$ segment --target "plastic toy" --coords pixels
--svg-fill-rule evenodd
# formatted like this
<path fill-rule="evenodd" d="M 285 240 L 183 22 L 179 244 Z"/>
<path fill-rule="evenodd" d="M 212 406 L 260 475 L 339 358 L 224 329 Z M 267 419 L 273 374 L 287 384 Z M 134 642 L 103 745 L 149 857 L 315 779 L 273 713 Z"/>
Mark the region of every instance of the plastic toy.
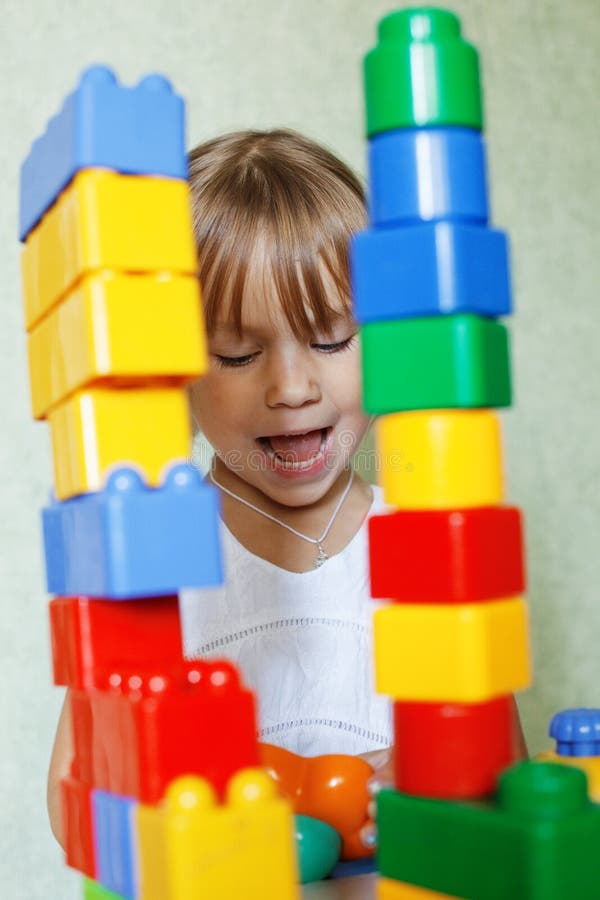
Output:
<path fill-rule="evenodd" d="M 112 674 L 129 665 L 145 672 L 152 666 L 171 675 L 181 671 L 183 656 L 178 596 L 116 602 L 112 600 L 93 600 L 87 597 L 55 597 L 49 604 L 54 683 L 85 691 L 105 685 Z"/>
<path fill-rule="evenodd" d="M 217 805 L 210 785 L 202 779 L 179 778 L 170 785 L 164 803 L 156 807 L 139 806 L 137 812 L 141 860 L 140 900 L 231 900 L 236 897 L 255 900 L 296 898 L 297 866 L 293 843 L 289 840 L 293 818 L 287 802 L 277 797 L 275 786 L 269 776 L 261 770 L 248 769 L 240 771 L 230 780 L 225 804 Z M 162 853 L 154 853 L 155 847 L 164 847 Z"/>
<path fill-rule="evenodd" d="M 529 687 L 531 681 L 526 605 L 521 598 L 508 598 L 487 603 L 465 604 L 392 604 L 374 612 L 374 630 L 376 650 L 375 671 L 377 690 L 398 700 L 435 701 L 477 703 Z"/>
<path fill-rule="evenodd" d="M 132 89 L 119 84 L 113 70 L 103 66 L 92 66 L 85 70 L 76 89 L 67 97 L 60 112 L 51 119 L 43 135 L 35 141 L 28 156 L 21 167 L 19 236 L 23 240 L 79 170 L 93 167 L 110 169 L 125 173 L 154 175 L 185 179 L 187 175 L 187 162 L 184 138 L 184 105 L 182 99 L 174 93 L 170 81 L 159 75 L 147 75 Z"/>
<path fill-rule="evenodd" d="M 557 765 L 526 761 L 506 771 L 500 776 L 497 807 L 466 805 L 413 797 L 387 790 L 381 792 L 378 803 L 379 868 L 384 876 L 471 900 L 564 900 L 568 898 L 591 900 L 597 897 L 600 880 L 600 857 L 596 851 L 600 835 L 600 810 L 587 797 L 585 775 L 580 771 Z"/>
<path fill-rule="evenodd" d="M 98 881 L 106 888 L 129 900 L 136 900 L 138 893 L 136 857 L 137 851 L 137 834 L 135 826 L 135 813 L 137 804 L 134 800 L 95 789 L 92 793 L 92 807 L 94 824 L 95 854 L 98 873 Z"/>
<path fill-rule="evenodd" d="M 183 384 L 207 371 L 207 360 L 204 330 L 201 326 L 201 303 L 197 279 L 187 276 L 134 275 L 104 271 L 87 277 L 32 330 L 28 342 L 33 418 L 44 418 L 50 409 L 77 391 L 92 386 L 141 386 L 145 382 L 174 386 Z M 137 335 L 137 340 L 131 340 L 132 333 Z"/>
<path fill-rule="evenodd" d="M 189 465 L 175 465 L 168 471 L 161 487 L 153 490 L 147 487 L 138 473 L 130 468 L 117 469 L 111 473 L 103 491 L 82 496 L 62 503 L 52 502 L 43 512 L 44 540 L 48 590 L 59 595 L 83 595 L 100 598 L 123 599 L 174 594 L 181 587 L 216 585 L 222 583 L 222 574 L 217 521 L 219 494 L 211 485 L 205 485 L 196 469 Z"/>
<path fill-rule="evenodd" d="M 434 510 L 400 510 L 384 515 L 372 516 L 368 522 L 370 562 L 370 587 L 372 597 L 407 603 L 470 603 L 523 594 L 525 587 L 522 518 L 518 507 L 496 506 L 464 509 Z M 429 564 L 432 558 L 436 561 L 435 567 Z"/>
<path fill-rule="evenodd" d="M 596 803 L 600 803 L 600 709 L 578 708 L 564 710 L 556 714 L 551 721 L 549 732 L 556 741 L 556 749 L 542 752 L 536 756 L 537 760 L 556 763 L 580 769 L 586 774 L 589 797 Z"/>
<path fill-rule="evenodd" d="M 370 223 L 375 227 L 441 220 L 469 222 L 486 226 L 489 216 L 484 141 L 480 132 L 468 128 L 454 127 L 436 128 L 403 128 L 374 136 L 368 147 L 368 166 L 370 199 L 369 210 Z"/>
<path fill-rule="evenodd" d="M 339 860 L 341 852 L 341 838 L 337 831 L 323 821 L 303 815 L 296 815 L 294 819 L 295 823 L 295 835 L 298 858 L 299 877 L 300 883 L 305 883 L 322 880 L 330 874 Z"/>
<path fill-rule="evenodd" d="M 464 223 L 439 221 L 409 227 L 393 226 L 359 233 L 352 241 L 352 284 L 356 319 L 365 324 L 376 321 L 464 312 L 495 316 L 509 313 L 511 309 L 511 295 L 508 271 L 508 248 L 504 233 Z"/>
<path fill-rule="evenodd" d="M 383 417 L 375 423 L 376 452 L 382 463 L 381 482 L 386 503 L 394 505 L 403 510 L 464 508 L 499 504 L 503 498 L 503 478 L 499 423 L 495 414 L 488 410 L 434 410 L 397 413 Z"/>
<path fill-rule="evenodd" d="M 503 407 L 511 404 L 508 334 L 504 326 L 487 318 L 470 314 L 455 315 L 371 322 L 362 328 L 363 404 L 366 411 L 378 415 L 396 411 L 434 408 Z"/>
<path fill-rule="evenodd" d="M 185 462 L 188 457 L 191 440 L 189 413 L 184 392 L 178 388 L 148 387 L 131 389 L 94 388 L 78 393 L 50 412 L 48 418 L 51 430 L 56 496 L 60 500 L 103 489 L 108 472 L 116 466 L 131 464 L 136 466 L 150 486 L 159 486 L 166 468 L 176 462 Z"/>
<path fill-rule="evenodd" d="M 260 761 L 276 784 L 281 794 L 289 800 L 295 813 L 317 819 L 331 826 L 342 838 L 341 858 L 345 860 L 371 856 L 373 851 L 362 844 L 359 835 L 360 829 L 368 823 L 367 808 L 369 800 L 367 782 L 373 771 L 370 765 L 358 757 L 336 754 L 330 754 L 313 757 L 303 757 L 277 746 L 261 743 L 259 747 Z"/>
<path fill-rule="evenodd" d="M 101 170 L 87 170 L 80 172 L 35 230 L 29 234 L 22 255 L 22 271 L 25 305 L 26 327 L 30 329 L 86 275 L 104 269 L 127 272 L 195 275 L 197 267 L 187 183 L 183 181 L 129 176 Z"/>

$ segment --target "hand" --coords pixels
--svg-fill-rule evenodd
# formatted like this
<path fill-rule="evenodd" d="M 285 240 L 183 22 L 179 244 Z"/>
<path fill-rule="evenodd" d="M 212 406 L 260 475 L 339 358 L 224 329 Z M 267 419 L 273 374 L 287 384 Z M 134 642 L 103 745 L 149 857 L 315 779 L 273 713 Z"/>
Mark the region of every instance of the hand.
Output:
<path fill-rule="evenodd" d="M 393 747 L 358 755 L 371 765 L 374 771 L 366 784 L 371 798 L 367 808 L 369 820 L 361 829 L 360 838 L 365 847 L 374 848 L 376 844 L 376 828 L 374 823 L 376 811 L 375 797 L 380 790 L 385 787 L 392 787 L 394 783 L 393 764 Z"/>

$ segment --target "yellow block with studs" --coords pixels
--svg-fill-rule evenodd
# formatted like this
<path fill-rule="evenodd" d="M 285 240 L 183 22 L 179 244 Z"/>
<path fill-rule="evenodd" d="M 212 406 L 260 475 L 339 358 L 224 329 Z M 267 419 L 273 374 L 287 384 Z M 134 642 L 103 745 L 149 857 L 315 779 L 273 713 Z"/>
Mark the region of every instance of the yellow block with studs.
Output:
<path fill-rule="evenodd" d="M 391 879 L 385 878 L 381 878 L 377 880 L 376 896 L 377 900 L 461 900 L 453 895 L 444 894 Z"/>
<path fill-rule="evenodd" d="M 87 277 L 32 330 L 28 339 L 28 350 L 33 418 L 43 419 L 50 409 L 71 394 L 90 385 L 139 386 L 144 382 L 180 385 L 203 374 L 208 366 L 199 284 L 194 276 L 162 275 L 133 275 L 104 271 Z"/>
<path fill-rule="evenodd" d="M 164 178 L 126 175 L 104 170 L 89 169 L 80 171 L 28 238 L 21 257 L 26 327 L 29 331 L 85 274 L 102 269 L 130 272 L 167 272 L 193 275 L 197 270 L 197 257 L 194 243 L 188 185 L 186 181 Z"/>
<path fill-rule="evenodd" d="M 139 900 L 272 900 L 297 900 L 299 896 L 294 826 L 292 812 L 288 802 L 280 798 L 270 777 L 262 769 L 244 769 L 234 775 L 228 786 L 226 803 L 218 806 L 212 787 L 203 779 L 185 776 L 172 782 L 162 804 L 156 807 L 140 805 L 136 812 L 140 882 Z"/>
<path fill-rule="evenodd" d="M 486 409 L 471 410 L 433 410 L 399 413 L 380 418 L 377 423 L 375 437 L 377 458 L 382 474 L 380 481 L 386 502 L 401 509 L 441 509 L 455 507 L 470 507 L 499 504 L 503 497 L 502 457 L 499 420 L 494 413 Z"/>
<path fill-rule="evenodd" d="M 188 407 L 184 390 L 177 388 L 111 389 L 98 388 L 76 393 L 49 413 L 54 462 L 56 499 L 62 500 L 78 494 L 101 490 L 104 486 L 109 470 L 117 466 L 132 465 L 140 470 L 146 483 L 154 487 L 162 483 L 165 469 L 176 461 L 189 461 L 191 438 Z"/>
<path fill-rule="evenodd" d="M 530 687 L 531 679 L 527 607 L 523 599 L 514 597 L 486 603 L 460 604 L 392 604 L 374 612 L 374 644 L 376 683 L 377 691 L 398 700 L 419 701 L 478 703 Z"/>

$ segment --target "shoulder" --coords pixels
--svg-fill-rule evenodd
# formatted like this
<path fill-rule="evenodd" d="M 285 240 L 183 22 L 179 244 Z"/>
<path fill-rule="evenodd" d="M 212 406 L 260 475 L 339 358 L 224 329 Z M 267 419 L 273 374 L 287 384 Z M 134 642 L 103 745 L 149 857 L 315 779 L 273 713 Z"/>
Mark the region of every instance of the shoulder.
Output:
<path fill-rule="evenodd" d="M 384 497 L 383 488 L 377 484 L 371 484 L 370 486 L 373 496 L 373 500 L 371 508 L 369 512 L 369 516 L 387 512 L 392 512 L 397 508 L 391 504 L 386 503 Z"/>

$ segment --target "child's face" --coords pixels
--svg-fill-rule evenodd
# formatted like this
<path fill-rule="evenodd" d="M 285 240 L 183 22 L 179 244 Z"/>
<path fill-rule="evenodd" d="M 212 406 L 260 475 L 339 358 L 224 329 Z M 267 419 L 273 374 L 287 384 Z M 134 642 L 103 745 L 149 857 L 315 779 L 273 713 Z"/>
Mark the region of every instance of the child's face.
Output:
<path fill-rule="evenodd" d="M 367 429 L 370 419 L 361 407 L 361 375 L 358 327 L 351 314 L 343 313 L 330 336 L 314 334 L 309 341 L 298 340 L 293 334 L 278 300 L 257 291 L 245 297 L 243 311 L 243 336 L 241 340 L 225 320 L 218 321 L 214 332 L 208 336 L 210 367 L 208 373 L 193 386 L 190 393 L 192 412 L 200 428 L 228 470 L 280 503 L 297 506 L 314 502 L 325 494 L 348 465 Z M 261 437 L 317 431 L 327 428 L 324 451 L 319 451 L 321 435 L 313 436 L 303 447 L 295 441 L 285 453 L 286 460 L 300 463 L 290 469 L 275 458 Z M 307 468 L 300 460 L 314 458 Z"/>

